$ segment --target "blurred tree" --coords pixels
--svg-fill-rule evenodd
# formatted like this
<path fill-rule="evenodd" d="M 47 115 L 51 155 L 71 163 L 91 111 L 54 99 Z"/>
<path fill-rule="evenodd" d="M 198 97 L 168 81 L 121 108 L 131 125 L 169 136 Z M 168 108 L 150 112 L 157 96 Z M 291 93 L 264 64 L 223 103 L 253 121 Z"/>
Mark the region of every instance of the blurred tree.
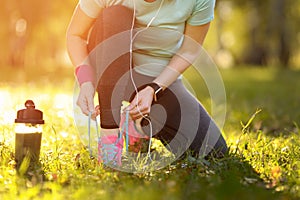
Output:
<path fill-rule="evenodd" d="M 5 1 L 6 5 L 5 20 L 6 18 L 9 23 L 5 34 L 8 40 L 7 48 L 8 50 L 8 64 L 12 66 L 23 66 L 25 59 L 25 52 L 29 46 L 28 47 L 28 42 L 32 39 L 31 35 L 35 28 L 43 21 L 44 21 L 47 16 L 48 11 L 49 7 L 49 3 L 47 2 L 30 0 L 24 1 L 10 0 L 12 1 Z"/>
<path fill-rule="evenodd" d="M 230 65 L 234 61 L 241 63 L 264 65 L 274 64 L 288 67 L 292 59 L 300 55 L 300 1 L 288 0 L 267 0 L 263 1 L 257 0 L 248 1 L 238 0 L 217 0 L 216 18 L 217 32 L 218 37 L 214 42 L 218 42 L 216 51 L 220 56 L 220 62 L 228 61 L 226 65 Z M 73 10 L 79 0 L 66 0 L 62 1 L 56 0 L 50 1 L 28 0 L 3 0 L 0 9 L 0 39 L 2 47 L 0 58 L 0 62 L 1 66 L 43 66 L 49 70 L 54 66 L 58 66 L 63 64 L 65 52 L 65 34 L 67 26 Z"/>
<path fill-rule="evenodd" d="M 25 65 L 41 66 L 50 65 L 49 61 L 54 63 L 58 53 L 61 53 L 65 47 L 65 30 L 72 11 L 78 0 L 56 1 L 22 0 L 7 0 L 2 3 L 5 5 L 0 7 L 0 20 L 1 24 L 0 35 L 0 39 L 6 51 L 3 51 L 0 56 L 0 63 L 11 66 L 17 67 L 21 67 Z"/>
<path fill-rule="evenodd" d="M 226 22 L 230 24 L 235 20 L 240 22 L 240 26 L 245 27 L 244 42 L 244 47 L 241 51 L 240 55 L 235 59 L 243 63 L 258 65 L 268 65 L 266 64 L 278 65 L 288 67 L 293 53 L 299 51 L 299 39 L 297 39 L 300 29 L 299 25 L 300 1 L 284 0 L 265 0 L 267 1 L 254 0 L 245 2 L 241 0 L 234 0 L 230 3 L 234 5 L 234 9 L 242 10 L 244 19 L 234 18 Z M 231 26 L 235 33 L 241 28 L 232 26 Z M 218 4 L 225 2 L 230 2 L 227 0 L 219 0 Z M 218 34 L 224 34 L 221 29 Z M 223 6 L 219 6 L 221 10 Z M 222 25 L 223 27 L 225 22 L 224 21 Z"/>

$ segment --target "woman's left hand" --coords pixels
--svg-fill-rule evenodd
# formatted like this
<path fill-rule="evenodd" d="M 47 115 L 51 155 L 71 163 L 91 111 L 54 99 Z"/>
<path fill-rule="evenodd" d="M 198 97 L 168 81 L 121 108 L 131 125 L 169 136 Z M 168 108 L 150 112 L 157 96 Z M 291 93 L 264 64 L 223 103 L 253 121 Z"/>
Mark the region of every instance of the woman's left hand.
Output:
<path fill-rule="evenodd" d="M 150 112 L 151 107 L 153 99 L 154 91 L 154 90 L 152 87 L 148 86 L 138 92 L 138 94 L 136 94 L 134 98 L 131 102 L 129 106 L 127 108 L 132 119 L 135 120 L 136 120 L 144 116 L 149 114 Z"/>

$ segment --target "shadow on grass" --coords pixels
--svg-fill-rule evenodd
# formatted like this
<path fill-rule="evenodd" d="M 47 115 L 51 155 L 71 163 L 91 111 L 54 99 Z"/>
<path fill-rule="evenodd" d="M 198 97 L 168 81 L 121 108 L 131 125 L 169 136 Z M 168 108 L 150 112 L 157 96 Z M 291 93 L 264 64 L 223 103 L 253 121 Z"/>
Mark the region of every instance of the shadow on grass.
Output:
<path fill-rule="evenodd" d="M 223 159 L 197 160 L 189 157 L 177 163 L 174 172 L 168 178 L 167 182 L 174 181 L 175 185 L 179 184 L 175 190 L 181 191 L 177 194 L 182 198 L 178 199 L 220 199 L 224 200 L 241 199 L 282 199 L 284 195 L 272 189 L 267 189 L 267 184 L 261 179 L 259 174 L 255 171 L 251 165 L 238 155 L 228 154 Z"/>

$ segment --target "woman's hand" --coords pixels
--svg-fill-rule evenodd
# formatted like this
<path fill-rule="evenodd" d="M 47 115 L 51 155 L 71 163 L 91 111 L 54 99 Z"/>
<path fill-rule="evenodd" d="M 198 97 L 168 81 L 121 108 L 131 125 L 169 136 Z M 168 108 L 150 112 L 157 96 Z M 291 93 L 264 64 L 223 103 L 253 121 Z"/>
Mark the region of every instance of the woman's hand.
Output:
<path fill-rule="evenodd" d="M 138 93 L 131 102 L 129 106 L 127 108 L 132 119 L 135 120 L 136 120 L 150 113 L 151 106 L 153 101 L 154 90 L 152 87 L 148 86 L 146 87 L 138 92 Z"/>
<path fill-rule="evenodd" d="M 80 88 L 80 92 L 77 100 L 77 104 L 80 108 L 82 112 L 86 115 L 87 115 L 91 112 L 94 112 L 92 113 L 92 117 L 94 120 L 99 113 L 99 107 L 98 105 L 95 109 L 94 106 L 94 100 L 95 90 L 93 84 L 90 82 L 86 82 L 82 84 Z"/>

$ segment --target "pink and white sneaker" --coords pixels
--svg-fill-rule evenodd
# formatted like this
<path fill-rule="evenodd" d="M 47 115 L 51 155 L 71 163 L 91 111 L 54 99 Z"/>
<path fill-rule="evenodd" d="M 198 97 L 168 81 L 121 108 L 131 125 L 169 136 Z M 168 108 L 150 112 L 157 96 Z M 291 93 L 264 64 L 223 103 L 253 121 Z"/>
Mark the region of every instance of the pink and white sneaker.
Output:
<path fill-rule="evenodd" d="M 127 120 L 126 117 L 126 113 L 122 113 L 120 123 L 121 131 L 125 136 L 126 141 L 126 145 L 128 145 L 126 148 L 126 150 L 137 153 L 143 150 L 143 148 L 149 139 L 149 136 L 146 135 L 137 129 L 135 122 L 127 117 Z M 126 136 L 126 131 L 129 134 L 127 135 Z"/>
<path fill-rule="evenodd" d="M 122 156 L 123 144 L 124 141 L 122 135 L 117 136 L 115 135 L 111 135 L 109 136 L 103 136 L 99 138 L 98 145 L 98 161 L 104 163 L 105 165 L 112 166 L 121 166 L 122 164 L 121 160 Z"/>

